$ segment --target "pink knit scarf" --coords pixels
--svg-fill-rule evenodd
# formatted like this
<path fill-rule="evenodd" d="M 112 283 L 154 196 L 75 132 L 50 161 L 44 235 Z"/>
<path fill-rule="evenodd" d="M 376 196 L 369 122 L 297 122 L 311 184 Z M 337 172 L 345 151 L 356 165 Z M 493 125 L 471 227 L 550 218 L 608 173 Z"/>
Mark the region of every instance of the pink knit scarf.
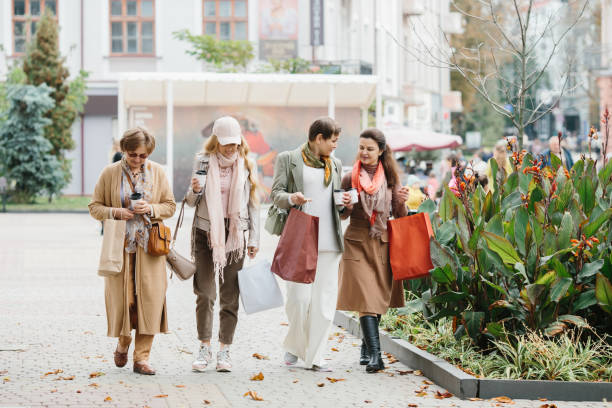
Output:
<path fill-rule="evenodd" d="M 209 243 L 212 251 L 215 274 L 223 279 L 222 271 L 227 264 L 240 259 L 244 250 L 244 238 L 240 230 L 240 210 L 245 179 L 244 158 L 235 153 L 231 158 L 227 158 L 221 154 L 210 154 L 209 168 L 205 190 L 205 195 L 210 220 Z M 230 188 L 227 215 L 224 215 L 222 200 L 219 166 L 226 167 L 232 166 L 232 177 Z M 229 235 L 226 242 L 225 216 L 229 219 Z"/>

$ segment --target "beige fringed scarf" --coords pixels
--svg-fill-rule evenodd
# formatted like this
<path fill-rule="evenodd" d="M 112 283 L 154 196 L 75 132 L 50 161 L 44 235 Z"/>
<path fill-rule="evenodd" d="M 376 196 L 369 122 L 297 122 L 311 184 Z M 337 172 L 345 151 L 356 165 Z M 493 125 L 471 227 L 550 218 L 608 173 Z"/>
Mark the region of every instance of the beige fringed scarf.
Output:
<path fill-rule="evenodd" d="M 245 167 L 244 158 L 235 153 L 233 157 L 227 158 L 221 154 L 210 154 L 209 168 L 205 190 L 205 195 L 210 219 L 209 244 L 212 251 L 215 274 L 223 281 L 223 268 L 229 263 L 235 262 L 243 256 L 244 248 L 244 237 L 240 228 L 240 209 L 245 180 Z M 223 206 L 221 188 L 220 167 L 229 167 L 232 166 L 232 178 L 230 186 L 229 199 L 227 210 Z M 229 219 L 229 235 L 226 241 L 225 230 L 225 218 Z"/>

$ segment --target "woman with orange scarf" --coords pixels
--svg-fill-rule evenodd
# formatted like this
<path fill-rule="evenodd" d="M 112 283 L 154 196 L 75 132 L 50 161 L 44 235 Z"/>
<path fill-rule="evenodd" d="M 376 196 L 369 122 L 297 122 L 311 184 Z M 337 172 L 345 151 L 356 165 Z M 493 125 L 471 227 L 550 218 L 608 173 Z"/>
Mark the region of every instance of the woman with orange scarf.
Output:
<path fill-rule="evenodd" d="M 361 350 L 360 365 L 367 365 L 366 371 L 371 373 L 385 368 L 380 353 L 380 344 L 378 330 L 380 316 L 385 313 L 389 307 L 404 307 L 404 297 L 402 283 L 393 280 L 389 262 L 387 220 L 391 215 L 396 218 L 408 215 L 405 203 L 409 195 L 408 188 L 400 186 L 398 169 L 384 135 L 379 129 L 371 128 L 362 132 L 359 141 L 359 153 L 351 174 L 346 174 L 342 181 L 342 189 L 356 188 L 359 198 L 356 204 L 347 206 L 341 214 L 342 219 L 350 218 L 350 223 L 344 234 L 344 244 L 345 248 L 339 268 L 339 292 L 337 304 L 337 310 L 358 311 L 363 335 Z"/>

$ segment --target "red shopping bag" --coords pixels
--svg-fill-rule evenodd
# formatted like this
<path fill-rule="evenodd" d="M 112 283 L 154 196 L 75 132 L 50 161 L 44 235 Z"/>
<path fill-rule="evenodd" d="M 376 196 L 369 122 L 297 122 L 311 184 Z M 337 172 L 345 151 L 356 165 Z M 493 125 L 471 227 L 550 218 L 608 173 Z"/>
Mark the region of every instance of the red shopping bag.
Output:
<path fill-rule="evenodd" d="M 313 283 L 315 278 L 318 256 L 318 236 L 319 218 L 305 213 L 296 209 L 291 209 L 275 252 L 271 269 L 276 274 L 284 280 L 300 283 Z"/>
<path fill-rule="evenodd" d="M 418 213 L 418 214 L 407 216 L 392 220 L 388 220 L 389 248 L 389 255 L 391 268 L 394 280 L 406 280 L 420 278 L 429 275 L 429 271 L 433 268 L 430 255 L 430 239 L 433 235 L 430 219 L 428 213 Z"/>

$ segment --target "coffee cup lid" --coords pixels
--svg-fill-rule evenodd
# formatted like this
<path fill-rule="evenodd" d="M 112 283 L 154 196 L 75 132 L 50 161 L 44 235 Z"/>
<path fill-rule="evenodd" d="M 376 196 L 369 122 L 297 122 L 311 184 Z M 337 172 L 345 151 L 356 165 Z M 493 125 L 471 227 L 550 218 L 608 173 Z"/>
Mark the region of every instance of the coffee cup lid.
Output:
<path fill-rule="evenodd" d="M 335 189 L 332 191 L 337 192 L 344 192 L 344 190 L 342 189 Z"/>
<path fill-rule="evenodd" d="M 202 175 L 206 175 L 207 174 L 206 170 L 199 170 L 195 172 L 197 173 L 196 174 Z"/>

